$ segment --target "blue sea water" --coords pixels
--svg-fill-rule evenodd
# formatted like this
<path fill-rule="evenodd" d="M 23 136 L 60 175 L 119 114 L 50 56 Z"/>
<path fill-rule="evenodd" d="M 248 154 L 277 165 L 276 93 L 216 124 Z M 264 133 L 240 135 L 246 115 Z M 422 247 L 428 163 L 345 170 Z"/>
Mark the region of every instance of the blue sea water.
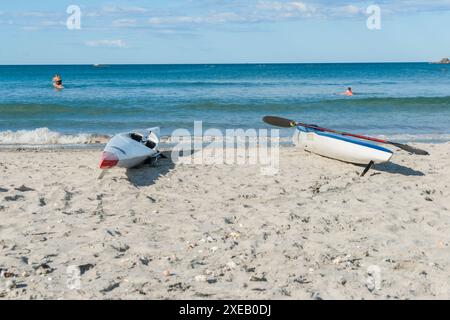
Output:
<path fill-rule="evenodd" d="M 260 120 L 266 115 L 276 115 L 291 118 L 299 121 L 363 134 L 382 135 L 402 140 L 435 141 L 450 141 L 450 66 L 424 63 L 375 63 L 371 64 L 253 64 L 231 65 L 116 65 L 97 67 L 86 65 L 48 66 L 0 66 L 0 141 L 19 130 L 26 133 L 39 128 L 47 128 L 51 131 L 67 134 L 112 134 L 130 129 L 160 126 L 163 134 L 168 135 L 176 128 L 192 129 L 194 121 L 203 120 L 203 128 L 270 128 Z M 55 72 L 61 74 L 65 87 L 62 91 L 55 91 L 50 83 Z M 354 87 L 355 97 L 346 97 L 336 94 L 344 91 L 349 86 Z M 282 134 L 289 135 L 285 129 Z"/>

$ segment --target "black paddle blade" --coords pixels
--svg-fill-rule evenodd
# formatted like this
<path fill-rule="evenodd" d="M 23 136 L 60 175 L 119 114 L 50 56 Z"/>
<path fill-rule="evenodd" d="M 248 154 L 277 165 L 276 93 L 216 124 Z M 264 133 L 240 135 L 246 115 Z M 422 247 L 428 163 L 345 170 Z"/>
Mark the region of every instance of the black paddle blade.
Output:
<path fill-rule="evenodd" d="M 391 144 L 397 147 L 413 154 L 422 155 L 429 155 L 429 153 L 427 151 L 416 148 L 413 147 L 405 144 L 403 144 L 392 142 L 388 142 Z"/>
<path fill-rule="evenodd" d="M 264 122 L 274 126 L 286 128 L 296 127 L 296 122 L 292 120 L 287 119 L 273 116 L 265 116 L 263 119 Z"/>

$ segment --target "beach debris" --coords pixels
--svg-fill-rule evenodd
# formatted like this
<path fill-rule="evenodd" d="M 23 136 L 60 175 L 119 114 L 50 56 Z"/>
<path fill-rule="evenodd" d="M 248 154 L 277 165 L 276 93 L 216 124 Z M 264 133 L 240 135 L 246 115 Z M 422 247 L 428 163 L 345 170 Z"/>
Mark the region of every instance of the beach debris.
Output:
<path fill-rule="evenodd" d="M 150 262 L 153 260 L 145 256 L 141 256 L 140 258 L 139 256 L 139 260 L 143 265 L 148 266 L 149 262 Z"/>
<path fill-rule="evenodd" d="M 366 286 L 369 291 L 372 292 L 375 290 L 375 286 L 374 281 L 371 280 L 374 278 L 369 277 L 370 280 L 367 281 Z"/>
<path fill-rule="evenodd" d="M 430 202 L 434 201 L 434 200 L 431 196 L 436 193 L 436 190 L 434 189 L 428 188 L 426 189 L 420 194 L 424 195 L 424 199 L 427 201 L 431 201 Z"/>
<path fill-rule="evenodd" d="M 30 188 L 24 185 L 20 186 L 19 188 L 15 188 L 15 190 L 22 192 L 36 191 L 35 190 L 35 189 Z"/>
<path fill-rule="evenodd" d="M 167 277 L 172 276 L 175 274 L 171 272 L 168 270 L 164 270 L 163 273 L 163 275 Z"/>
<path fill-rule="evenodd" d="M 72 199 L 74 195 L 74 193 L 66 190 L 64 190 L 65 194 L 64 196 L 64 200 L 67 202 L 70 202 Z"/>
<path fill-rule="evenodd" d="M 80 271 L 80 275 L 82 275 L 88 271 L 95 267 L 95 265 L 90 263 L 86 263 L 88 264 L 78 265 L 78 267 Z"/>
<path fill-rule="evenodd" d="M 319 292 L 314 292 L 311 294 L 311 298 L 314 300 L 323 300 Z"/>
<path fill-rule="evenodd" d="M 190 287 L 189 285 L 183 284 L 182 282 L 179 282 L 169 285 L 167 292 L 177 291 L 181 291 L 183 292 L 189 289 Z"/>
<path fill-rule="evenodd" d="M 75 192 L 71 192 L 67 190 L 64 190 L 64 209 L 68 209 L 70 207 L 70 203 L 73 198 L 73 197 L 75 194 Z"/>
<path fill-rule="evenodd" d="M 291 296 L 291 292 L 285 288 L 281 288 L 280 291 L 280 292 L 283 296 L 287 296 L 289 297 Z"/>
<path fill-rule="evenodd" d="M 15 289 L 17 286 L 17 284 L 15 280 L 13 279 L 9 280 L 5 283 L 5 286 L 6 290 L 10 291 L 11 290 Z"/>
<path fill-rule="evenodd" d="M 375 265 L 372 265 L 368 267 L 367 272 L 368 277 L 366 282 L 366 286 L 367 288 L 371 293 L 375 291 L 375 290 L 379 290 L 381 286 L 381 268 Z"/>
<path fill-rule="evenodd" d="M 225 223 L 228 224 L 234 224 L 236 220 L 236 217 L 225 217 L 224 220 Z"/>
<path fill-rule="evenodd" d="M 19 258 L 22 263 L 23 261 L 23 263 L 28 265 L 29 264 L 29 260 L 28 257 L 24 256 L 22 256 Z"/>
<path fill-rule="evenodd" d="M 256 268 L 254 267 L 250 267 L 246 265 L 244 266 L 243 267 L 245 272 L 250 273 L 255 272 Z"/>
<path fill-rule="evenodd" d="M 214 295 L 212 294 L 206 293 L 196 292 L 194 295 L 194 296 L 202 298 L 208 298 Z"/>
<path fill-rule="evenodd" d="M 20 195 L 16 195 L 12 196 L 7 196 L 4 198 L 6 202 L 7 201 L 16 201 L 20 199 L 24 199 L 24 196 Z"/>
<path fill-rule="evenodd" d="M 253 275 L 249 278 L 249 281 L 258 282 L 267 282 L 266 274 L 264 273 L 263 272 L 261 276 Z"/>
<path fill-rule="evenodd" d="M 202 266 L 207 264 L 206 263 L 198 259 L 193 259 L 192 261 L 191 259 L 190 266 L 193 270 L 194 269 L 198 266 Z"/>
<path fill-rule="evenodd" d="M 304 216 L 301 218 L 301 222 L 305 223 L 309 223 L 310 221 L 310 217 L 308 216 Z"/>
<path fill-rule="evenodd" d="M 311 187 L 310 185 L 310 189 L 311 189 L 313 194 L 317 194 L 320 193 L 320 189 L 323 185 L 318 181 L 316 181 Z"/>
<path fill-rule="evenodd" d="M 292 212 L 291 212 L 288 217 L 289 220 L 292 221 L 297 220 L 295 219 L 299 219 L 302 217 L 298 215 Z"/>
<path fill-rule="evenodd" d="M 8 192 L 10 190 L 0 187 L 0 193 Z"/>
<path fill-rule="evenodd" d="M 105 293 L 110 292 L 119 287 L 120 285 L 121 284 L 117 282 L 113 282 L 111 283 L 107 286 L 101 290 L 100 291 L 101 293 Z"/>
<path fill-rule="evenodd" d="M 44 275 L 52 273 L 55 269 L 51 267 L 46 263 L 42 263 L 35 266 L 33 266 L 33 268 L 35 271 L 37 275 Z"/>
<path fill-rule="evenodd" d="M 126 244 L 121 242 L 116 242 L 118 243 L 111 244 L 111 247 L 117 251 L 123 253 L 127 251 L 130 247 Z"/>
<path fill-rule="evenodd" d="M 12 272 L 7 270 L 8 269 L 1 269 L 0 267 L 0 277 L 7 278 L 17 277 L 17 275 L 16 274 Z"/>
<path fill-rule="evenodd" d="M 225 275 L 223 268 L 220 268 L 216 270 L 205 269 L 204 274 L 213 277 L 221 277 Z"/>
<path fill-rule="evenodd" d="M 121 233 L 117 230 L 107 229 L 106 232 L 110 235 L 114 237 L 117 236 L 121 236 Z"/>
<path fill-rule="evenodd" d="M 301 284 L 307 284 L 312 282 L 306 278 L 306 277 L 302 275 L 298 277 L 293 279 L 294 282 Z"/>
<path fill-rule="evenodd" d="M 47 203 L 46 202 L 44 197 L 40 197 L 39 200 L 39 206 L 42 206 L 40 207 L 46 206 Z"/>
<path fill-rule="evenodd" d="M 179 258 L 174 254 L 173 254 L 169 256 L 164 256 L 163 258 L 171 263 L 173 263 L 179 261 Z"/>
<path fill-rule="evenodd" d="M 211 270 L 206 270 L 205 272 L 207 275 L 198 275 L 194 277 L 194 280 L 197 282 L 205 282 L 211 284 L 215 283 L 217 282 L 217 278 L 214 277 L 214 272 L 210 271 Z M 210 276 L 208 278 L 207 274 L 208 275 Z"/>

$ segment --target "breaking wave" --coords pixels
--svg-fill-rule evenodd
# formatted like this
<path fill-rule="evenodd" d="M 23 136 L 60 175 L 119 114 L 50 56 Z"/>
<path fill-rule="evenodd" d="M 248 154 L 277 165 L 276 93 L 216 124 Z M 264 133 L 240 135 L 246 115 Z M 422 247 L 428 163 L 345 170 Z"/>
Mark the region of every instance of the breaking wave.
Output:
<path fill-rule="evenodd" d="M 104 135 L 83 133 L 75 134 L 64 134 L 54 131 L 52 131 L 47 128 L 38 128 L 33 130 L 23 130 L 13 131 L 9 130 L 0 132 L 0 145 L 75 145 L 98 144 L 106 143 L 110 136 Z"/>
<path fill-rule="evenodd" d="M 32 130 L 23 130 L 13 131 L 9 130 L 0 132 L 0 147 L 10 147 L 27 146 L 34 147 L 38 146 L 49 147 L 61 147 L 68 146 L 85 147 L 106 144 L 111 137 L 110 135 L 94 134 L 89 133 L 65 134 L 51 130 L 47 128 L 39 128 Z M 393 134 L 389 135 L 371 134 L 367 135 L 398 142 L 425 143 L 441 143 L 450 141 L 450 134 L 439 134 L 432 133 L 428 134 Z M 199 137 L 195 136 L 192 141 L 202 141 L 206 143 L 223 141 L 226 138 L 222 136 L 209 136 Z M 161 136 L 161 143 L 169 147 L 173 142 L 170 135 Z M 281 136 L 279 142 L 282 144 L 290 143 L 292 135 Z"/>

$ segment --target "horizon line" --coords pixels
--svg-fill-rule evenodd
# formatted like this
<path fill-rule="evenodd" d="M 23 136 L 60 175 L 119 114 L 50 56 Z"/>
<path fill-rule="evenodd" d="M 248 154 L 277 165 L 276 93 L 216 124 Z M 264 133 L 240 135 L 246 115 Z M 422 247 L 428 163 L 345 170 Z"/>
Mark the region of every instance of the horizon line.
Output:
<path fill-rule="evenodd" d="M 209 63 L 63 63 L 47 64 L 43 63 L 7 64 L 0 64 L 1 67 L 8 66 L 97 66 L 95 65 L 102 66 L 137 65 L 135 66 L 144 65 L 283 65 L 306 64 L 386 64 L 419 63 L 429 63 L 431 64 L 438 63 L 438 61 L 367 61 L 365 62 L 249 62 Z"/>

